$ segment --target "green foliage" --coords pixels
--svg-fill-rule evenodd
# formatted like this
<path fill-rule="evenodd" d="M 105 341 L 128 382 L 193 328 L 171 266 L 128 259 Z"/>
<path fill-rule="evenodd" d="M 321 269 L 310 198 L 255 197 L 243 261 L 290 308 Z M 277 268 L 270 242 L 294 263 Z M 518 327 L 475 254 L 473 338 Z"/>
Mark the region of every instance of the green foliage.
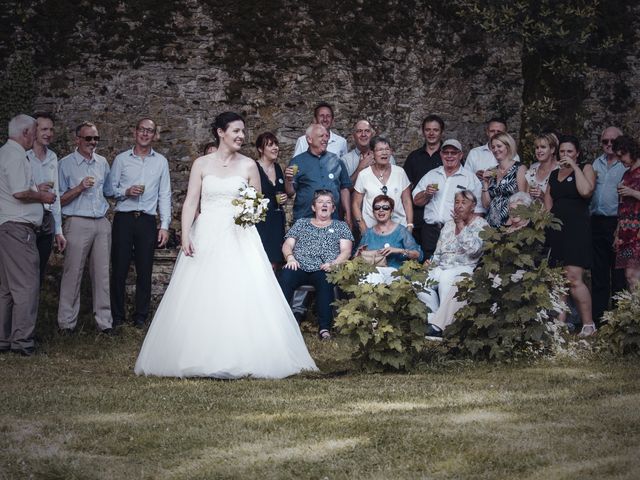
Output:
<path fill-rule="evenodd" d="M 625 355 L 629 354 L 640 355 L 640 282 L 632 291 L 626 290 L 618 294 L 614 297 L 617 301 L 617 305 L 615 309 L 604 313 L 604 320 L 608 323 L 600 329 L 598 337 L 605 343 L 609 350 L 618 355 Z"/>
<path fill-rule="evenodd" d="M 499 0 L 453 0 L 461 18 L 474 18 L 481 29 L 496 36 L 496 41 L 516 42 L 522 45 L 522 72 L 524 80 L 522 123 L 520 135 L 521 159 L 533 158 L 533 136 L 547 127 L 582 135 L 586 118 L 583 103 L 589 94 L 587 83 L 591 70 L 600 68 L 618 74 L 628 69 L 625 59 L 630 55 L 635 33 L 633 23 L 627 20 L 635 3 L 627 0 L 613 0 L 605 2 L 598 0 L 517 0 L 510 2 Z M 617 100 L 615 107 L 621 109 L 622 105 L 628 108 L 630 99 L 621 82 L 612 89 Z"/>
<path fill-rule="evenodd" d="M 553 331 L 547 324 L 550 314 L 562 308 L 561 297 L 565 293 L 563 273 L 558 269 L 550 268 L 543 254 L 545 228 L 559 228 L 559 222 L 539 204 L 534 203 L 531 207 L 518 206 L 514 214 L 529 220 L 529 225 L 510 233 L 504 227 L 500 229 L 486 229 L 480 234 L 484 241 L 485 252 L 473 274 L 465 276 L 458 284 L 458 298 L 467 303 L 456 315 L 456 321 L 445 330 L 445 344 L 451 354 L 478 359 L 488 359 L 503 360 L 547 351 L 553 346 L 555 339 Z"/>
<path fill-rule="evenodd" d="M 426 307 L 417 297 L 417 292 L 423 290 L 426 282 L 427 273 L 422 265 L 414 261 L 406 261 L 394 274 L 397 278 L 388 285 L 383 283 L 375 285 L 362 280 L 376 268 L 357 258 L 342 265 L 328 276 L 331 281 L 338 284 L 348 295 L 350 299 L 337 301 L 339 312 L 335 320 L 335 325 L 341 333 L 348 335 L 359 346 L 353 356 L 365 370 L 408 370 L 416 364 L 424 343 Z"/>
<path fill-rule="evenodd" d="M 35 75 L 30 53 L 22 52 L 18 52 L 9 63 L 0 82 L 0 92 L 2 92 L 2 102 L 0 102 L 0 140 L 3 144 L 6 139 L 8 122 L 11 118 L 20 113 L 31 114 L 32 110 L 32 104 L 35 93 Z"/>

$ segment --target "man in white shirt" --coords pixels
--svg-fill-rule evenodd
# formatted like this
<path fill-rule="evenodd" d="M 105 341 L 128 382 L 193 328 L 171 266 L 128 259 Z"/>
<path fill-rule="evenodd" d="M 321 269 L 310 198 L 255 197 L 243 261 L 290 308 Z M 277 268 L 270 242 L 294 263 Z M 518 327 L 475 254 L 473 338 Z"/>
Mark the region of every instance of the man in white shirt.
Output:
<path fill-rule="evenodd" d="M 497 167 L 497 162 L 490 148 L 489 142 L 483 146 L 476 147 L 469 151 L 465 162 L 464 167 L 473 173 L 474 172 L 480 181 L 485 170 Z M 499 133 L 506 133 L 507 124 L 502 118 L 493 117 L 487 122 L 485 130 L 488 142 L 495 135 Z M 519 161 L 517 154 L 514 160 Z"/>
<path fill-rule="evenodd" d="M 31 164 L 33 179 L 39 190 L 49 191 L 57 196 L 52 205 L 44 205 L 44 215 L 42 224 L 36 231 L 36 242 L 39 254 L 40 286 L 43 282 L 46 268 L 51 254 L 54 242 L 59 252 L 65 251 L 66 241 L 62 231 L 61 210 L 58 187 L 58 156 L 49 148 L 54 136 L 54 116 L 48 112 L 36 112 L 33 116 L 37 122 L 36 135 L 32 148 L 25 153 Z"/>
<path fill-rule="evenodd" d="M 451 219 L 453 210 L 456 191 L 467 190 L 473 192 L 476 198 L 480 198 L 482 187 L 480 182 L 473 173 L 461 166 L 463 154 L 462 147 L 459 141 L 455 139 L 447 139 L 441 146 L 440 154 L 443 165 L 431 170 L 425 174 L 415 187 L 412 193 L 414 204 L 418 206 L 424 206 L 424 225 L 421 232 L 421 245 L 425 254 L 425 258 L 429 258 L 435 250 L 440 232 L 444 223 Z M 481 212 L 480 208 L 476 207 L 476 212 Z"/>
<path fill-rule="evenodd" d="M 373 152 L 370 146 L 370 142 L 375 132 L 369 121 L 363 119 L 356 122 L 353 132 L 353 136 L 355 147 L 341 158 L 345 165 L 348 173 L 354 185 L 360 172 L 374 163 Z M 396 162 L 392 155 L 389 162 L 395 166 Z"/>
<path fill-rule="evenodd" d="M 332 106 L 325 102 L 321 102 L 314 108 L 314 123 L 320 124 L 326 128 L 329 131 L 330 135 L 326 150 L 338 156 L 338 158 L 342 158 L 348 151 L 347 143 L 346 139 L 330 130 L 334 120 L 334 114 Z M 297 140 L 294 152 L 292 158 L 308 150 L 309 146 L 306 139 L 306 135 L 302 135 Z"/>

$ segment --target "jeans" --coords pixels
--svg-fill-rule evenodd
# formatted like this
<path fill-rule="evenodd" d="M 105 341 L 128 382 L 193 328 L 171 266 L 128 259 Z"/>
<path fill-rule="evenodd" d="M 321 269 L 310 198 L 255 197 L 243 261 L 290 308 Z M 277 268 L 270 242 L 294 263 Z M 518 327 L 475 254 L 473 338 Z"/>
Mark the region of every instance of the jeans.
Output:
<path fill-rule="evenodd" d="M 331 305 L 335 298 L 333 285 L 329 283 L 326 277 L 326 272 L 321 270 L 310 272 L 306 272 L 300 269 L 294 270 L 283 268 L 280 273 L 279 283 L 285 297 L 290 304 L 295 290 L 303 285 L 313 285 L 316 293 L 316 313 L 318 320 L 320 330 L 329 330 L 332 324 L 333 316 Z"/>

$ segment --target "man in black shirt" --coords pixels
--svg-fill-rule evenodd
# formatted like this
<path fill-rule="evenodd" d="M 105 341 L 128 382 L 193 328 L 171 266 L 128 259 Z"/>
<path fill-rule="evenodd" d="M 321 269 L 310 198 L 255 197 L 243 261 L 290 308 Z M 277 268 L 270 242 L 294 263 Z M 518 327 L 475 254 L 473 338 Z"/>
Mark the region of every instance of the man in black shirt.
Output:
<path fill-rule="evenodd" d="M 440 151 L 445 124 L 442 118 L 435 114 L 431 114 L 424 118 L 422 122 L 422 132 L 425 139 L 424 145 L 420 148 L 410 153 L 405 162 L 403 167 L 411 183 L 412 190 L 424 175 L 428 172 L 442 165 L 442 161 L 440 155 Z M 413 234 L 417 241 L 420 243 L 421 227 L 424 223 L 424 207 L 414 205 L 414 212 L 413 219 L 414 227 Z"/>

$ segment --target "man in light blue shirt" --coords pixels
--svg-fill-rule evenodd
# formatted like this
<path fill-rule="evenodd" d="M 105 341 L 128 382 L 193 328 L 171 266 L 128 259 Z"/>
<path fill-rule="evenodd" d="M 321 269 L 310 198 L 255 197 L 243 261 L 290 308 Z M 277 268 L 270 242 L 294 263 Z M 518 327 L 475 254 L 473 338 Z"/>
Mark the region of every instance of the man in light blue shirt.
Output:
<path fill-rule="evenodd" d="M 111 169 L 111 179 L 113 191 L 117 201 L 113 223 L 111 260 L 112 264 L 111 291 L 111 303 L 114 326 L 122 325 L 125 320 L 125 287 L 130 264 L 133 256 L 136 273 L 136 290 L 135 309 L 132 320 L 135 326 L 140 328 L 144 327 L 149 314 L 154 251 L 156 246 L 162 247 L 166 245 L 169 237 L 168 231 L 171 218 L 171 192 L 168 160 L 151 146 L 157 134 L 157 127 L 151 119 L 144 118 L 139 120 L 134 130 L 134 147 L 116 156 Z M 160 229 L 156 231 L 156 215 L 159 211 Z"/>
<path fill-rule="evenodd" d="M 53 204 L 44 206 L 44 215 L 42 225 L 37 229 L 36 242 L 39 254 L 40 280 L 40 285 L 42 285 L 47 264 L 50 257 L 54 241 L 59 252 L 63 252 L 66 245 L 66 240 L 62 232 L 61 209 L 59 198 L 58 181 L 58 158 L 55 152 L 47 148 L 53 140 L 54 132 L 54 120 L 52 114 L 48 112 L 38 112 L 33 115 L 37 123 L 36 136 L 32 149 L 28 150 L 26 154 L 31 164 L 33 179 L 39 190 L 48 191 L 55 194 L 56 198 Z"/>
<path fill-rule="evenodd" d="M 613 240 L 618 218 L 618 199 L 617 186 L 621 181 L 626 169 L 613 152 L 613 140 L 622 134 L 621 130 L 615 127 L 608 127 L 601 133 L 601 142 L 603 153 L 593 163 L 593 167 L 596 174 L 596 184 L 590 205 L 592 232 L 593 264 L 592 269 L 592 312 L 594 320 L 598 326 L 603 313 L 609 308 L 609 304 L 613 295 L 625 287 L 624 270 L 615 268 L 615 250 L 613 246 Z"/>
<path fill-rule="evenodd" d="M 109 206 L 105 197 L 113 196 L 109 166 L 105 158 L 94 152 L 100 137 L 94 123 L 84 122 L 76 128 L 76 150 L 59 161 L 59 189 L 61 197 L 62 214 L 65 218 L 63 228 L 64 235 L 67 240 L 60 294 L 58 314 L 58 323 L 61 334 L 70 334 L 75 331 L 80 303 L 80 287 L 85 264 L 88 259 L 93 297 L 93 310 L 98 329 L 105 334 L 112 334 L 112 318 L 110 304 L 109 279 L 109 260 L 111 245 L 111 225 L 106 216 Z"/>

